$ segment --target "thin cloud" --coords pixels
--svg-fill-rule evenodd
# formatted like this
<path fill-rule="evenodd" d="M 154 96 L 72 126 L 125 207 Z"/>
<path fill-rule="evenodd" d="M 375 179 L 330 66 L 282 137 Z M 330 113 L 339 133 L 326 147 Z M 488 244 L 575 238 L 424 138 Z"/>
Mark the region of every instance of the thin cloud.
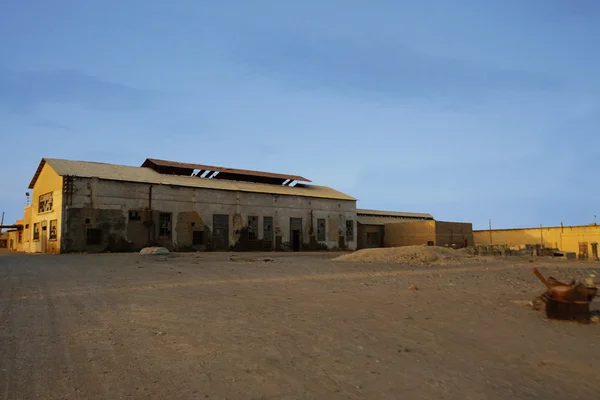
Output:
<path fill-rule="evenodd" d="M 33 111 L 42 103 L 71 103 L 80 104 L 91 109 L 110 110 L 127 110 L 143 108 L 149 105 L 150 93 L 146 91 L 94 77 L 77 70 L 27 71 L 17 71 L 0 67 L 0 104 L 9 110 L 20 113 L 28 113 Z"/>
<path fill-rule="evenodd" d="M 462 100 L 482 96 L 491 91 L 545 91 L 558 89 L 562 86 L 560 81 L 544 74 L 533 71 L 505 69 L 461 60 L 423 54 L 408 48 L 383 40 L 352 42 L 345 40 L 311 40 L 290 36 L 281 37 L 258 34 L 251 37 L 236 49 L 234 59 L 256 74 L 278 79 L 288 85 L 311 89 L 327 89 L 345 93 L 367 95 L 373 92 L 381 96 L 402 97 L 457 98 Z"/>

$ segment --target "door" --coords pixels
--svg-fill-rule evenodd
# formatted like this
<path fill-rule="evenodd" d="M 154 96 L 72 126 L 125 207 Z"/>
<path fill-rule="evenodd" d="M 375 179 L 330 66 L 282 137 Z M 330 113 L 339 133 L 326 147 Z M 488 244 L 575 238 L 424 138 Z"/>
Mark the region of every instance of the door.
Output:
<path fill-rule="evenodd" d="M 379 234 L 378 232 L 367 232 L 366 237 L 366 247 L 369 248 L 375 248 L 380 247 L 380 243 Z"/>
<path fill-rule="evenodd" d="M 266 216 L 264 217 L 263 218 L 263 237 L 264 249 L 267 250 L 272 250 L 273 248 L 273 218 L 271 217 Z"/>
<path fill-rule="evenodd" d="M 293 251 L 300 251 L 302 246 L 302 218 L 290 218 L 290 241 L 291 247 Z"/>
<path fill-rule="evenodd" d="M 587 260 L 588 258 L 588 242 L 579 242 L 579 259 L 583 260 Z"/>
<path fill-rule="evenodd" d="M 229 215 L 217 215 L 216 213 L 213 217 L 213 246 L 215 250 L 229 250 Z"/>

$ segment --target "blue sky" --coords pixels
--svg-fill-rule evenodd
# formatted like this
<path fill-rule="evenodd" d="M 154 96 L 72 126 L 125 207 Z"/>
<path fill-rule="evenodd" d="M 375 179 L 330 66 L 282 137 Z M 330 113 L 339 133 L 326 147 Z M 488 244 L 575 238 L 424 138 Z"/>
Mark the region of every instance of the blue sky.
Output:
<path fill-rule="evenodd" d="M 360 198 L 358 207 L 431 213 L 440 220 L 472 221 L 475 228 L 486 228 L 490 217 L 497 228 L 590 223 L 600 210 L 597 158 L 600 120 L 600 24 L 600 3 L 593 0 L 554 0 L 340 1 L 152 1 L 6 1 L 0 4 L 0 132 L 2 140 L 0 211 L 6 211 L 9 222 L 21 217 L 27 186 L 42 156 L 137 165 L 148 157 L 298 174 Z"/>

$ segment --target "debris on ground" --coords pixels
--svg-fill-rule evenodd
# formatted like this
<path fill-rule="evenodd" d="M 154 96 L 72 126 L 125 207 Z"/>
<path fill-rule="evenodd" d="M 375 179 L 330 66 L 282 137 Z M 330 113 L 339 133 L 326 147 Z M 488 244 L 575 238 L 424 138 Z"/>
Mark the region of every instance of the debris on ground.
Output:
<path fill-rule="evenodd" d="M 414 290 L 414 291 L 418 290 L 418 287 L 412 284 L 407 288 L 410 290 Z"/>
<path fill-rule="evenodd" d="M 140 252 L 141 255 L 160 255 L 169 254 L 169 250 L 163 247 L 145 247 L 147 248 L 143 248 Z"/>
<path fill-rule="evenodd" d="M 533 268 L 533 272 L 548 290 L 534 300 L 533 305 L 533 309 L 540 309 L 543 302 L 545 306 L 547 317 L 552 319 L 575 320 L 583 322 L 590 322 L 592 315 L 589 306 L 592 301 L 598 293 L 598 287 L 594 286 L 587 286 L 580 282 L 573 280 L 568 284 L 561 282 L 552 277 L 546 278 L 541 274 L 537 268 Z"/>
<path fill-rule="evenodd" d="M 241 261 L 249 263 L 258 262 L 274 262 L 275 260 L 271 258 L 262 258 L 250 257 L 236 256 L 232 255 L 229 257 L 229 261 L 233 261 L 233 262 L 237 261 Z"/>
<path fill-rule="evenodd" d="M 486 262 L 485 258 L 476 256 L 466 249 L 461 249 L 457 250 L 450 248 L 436 246 L 420 245 L 410 246 L 384 248 L 378 248 L 364 249 L 351 253 L 342 255 L 333 259 L 335 261 L 377 262 L 382 262 L 412 265 L 416 264 L 421 265 L 427 265 L 431 264 L 440 265 L 455 265 L 467 263 L 471 261 L 475 261 Z"/>

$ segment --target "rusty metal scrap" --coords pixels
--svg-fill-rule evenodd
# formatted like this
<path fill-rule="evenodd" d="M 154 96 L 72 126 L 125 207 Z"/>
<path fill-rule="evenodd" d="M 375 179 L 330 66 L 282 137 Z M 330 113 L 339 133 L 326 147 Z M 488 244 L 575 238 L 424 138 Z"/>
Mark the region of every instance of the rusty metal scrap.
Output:
<path fill-rule="evenodd" d="M 574 280 L 567 284 L 559 281 L 552 277 L 546 278 L 541 274 L 537 268 L 533 268 L 534 273 L 547 289 L 547 291 L 537 298 L 546 303 L 546 314 L 548 318 L 571 320 L 577 320 L 585 322 L 589 321 L 591 316 L 589 305 L 594 298 L 598 293 L 598 288 L 595 286 L 587 286 Z"/>

